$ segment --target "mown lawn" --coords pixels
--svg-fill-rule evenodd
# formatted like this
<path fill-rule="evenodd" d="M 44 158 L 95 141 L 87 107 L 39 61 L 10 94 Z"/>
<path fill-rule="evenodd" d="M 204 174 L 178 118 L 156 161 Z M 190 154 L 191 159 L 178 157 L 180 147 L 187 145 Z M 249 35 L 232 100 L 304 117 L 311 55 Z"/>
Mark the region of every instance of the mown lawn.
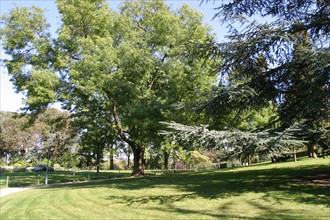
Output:
<path fill-rule="evenodd" d="M 329 184 L 330 159 L 311 159 L 305 158 L 296 163 L 289 162 L 274 164 L 267 164 L 216 171 L 194 172 L 184 172 L 139 178 L 116 179 L 93 183 L 84 183 L 47 188 L 31 189 L 1 198 L 1 203 L 0 219 L 134 219 L 323 219 L 328 220 L 330 215 L 330 191 Z"/>
<path fill-rule="evenodd" d="M 94 171 L 81 171 L 77 172 L 69 171 L 56 171 L 48 172 L 48 184 L 71 182 L 75 182 L 91 180 L 96 180 L 109 179 L 121 177 L 126 177 L 130 175 L 131 171 L 127 170 L 106 171 L 102 170 L 99 174 Z M 36 172 L 29 171 L 25 172 L 2 172 L 0 178 L 0 188 L 6 188 L 7 175 L 9 179 L 8 183 L 8 187 L 34 186 L 41 185 L 45 183 L 45 172 Z"/>

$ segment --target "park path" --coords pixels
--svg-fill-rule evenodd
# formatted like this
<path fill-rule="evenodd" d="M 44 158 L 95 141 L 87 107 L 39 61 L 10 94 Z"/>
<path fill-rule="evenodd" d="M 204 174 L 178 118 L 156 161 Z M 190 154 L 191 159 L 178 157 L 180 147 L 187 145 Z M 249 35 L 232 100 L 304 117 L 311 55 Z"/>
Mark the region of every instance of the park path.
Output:
<path fill-rule="evenodd" d="M 18 192 L 33 188 L 36 188 L 34 187 L 14 187 L 12 188 L 8 188 L 0 189 L 0 197 L 2 197 Z"/>
<path fill-rule="evenodd" d="M 45 187 L 50 187 L 55 186 L 66 185 L 82 183 L 87 182 L 91 182 L 100 181 L 98 180 L 94 180 L 90 181 L 86 181 L 72 182 L 59 183 L 44 185 L 31 186 L 21 187 L 12 187 L 8 188 L 0 189 L 0 197 L 2 197 L 15 193 L 23 191 L 29 189 Z"/>

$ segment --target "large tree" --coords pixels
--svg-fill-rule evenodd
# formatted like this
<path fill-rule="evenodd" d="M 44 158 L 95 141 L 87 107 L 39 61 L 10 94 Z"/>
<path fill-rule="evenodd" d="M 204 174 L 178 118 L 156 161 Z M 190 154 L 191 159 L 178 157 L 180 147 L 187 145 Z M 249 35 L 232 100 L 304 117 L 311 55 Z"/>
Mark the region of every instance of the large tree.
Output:
<path fill-rule="evenodd" d="M 277 121 L 271 123 L 280 123 L 282 129 L 288 128 L 298 121 L 304 121 L 304 132 L 300 132 L 301 138 L 309 140 L 310 152 L 313 156 L 313 147 L 321 138 L 329 121 L 330 87 L 330 76 L 329 72 L 330 52 L 329 32 L 330 22 L 330 6 L 328 1 L 304 1 L 279 1 L 235 0 L 223 2 L 217 9 L 215 17 L 230 27 L 229 34 L 227 42 L 214 44 L 210 49 L 224 60 L 219 67 L 223 77 L 227 80 L 226 85 L 219 87 L 210 100 L 205 106 L 211 113 L 216 114 L 227 109 L 234 109 L 238 112 L 264 107 L 272 103 L 276 108 L 279 116 Z M 301 133 L 306 133 L 302 138 Z"/>
<path fill-rule="evenodd" d="M 327 148 L 329 138 L 330 70 L 329 66 L 330 58 L 329 28 L 330 24 L 330 7 L 328 1 L 284 1 L 235 0 L 231 1 L 223 1 L 216 9 L 215 18 L 220 20 L 221 24 L 227 24 L 229 28 L 228 40 L 222 43 L 214 42 L 208 45 L 197 44 L 196 47 L 204 49 L 204 54 L 215 59 L 223 59 L 218 68 L 222 78 L 218 87 L 212 92 L 208 101 L 201 104 L 199 110 L 210 114 L 215 122 L 219 121 L 216 126 L 211 127 L 222 131 L 209 131 L 205 126 L 191 127 L 171 122 L 168 127 L 175 130 L 171 132 L 163 132 L 187 143 L 195 142 L 199 145 L 203 145 L 229 147 L 237 155 L 244 153 L 250 154 L 257 152 L 274 155 L 285 152 L 305 142 L 296 140 L 308 140 L 307 144 L 311 156 L 315 156 L 313 147 L 316 143 Z M 251 112 L 259 113 L 264 109 L 272 109 L 275 117 L 271 117 L 262 126 L 242 132 L 237 129 Z"/>
<path fill-rule="evenodd" d="M 56 100 L 62 101 L 65 108 L 79 115 L 80 111 L 88 110 L 92 113 L 89 117 L 93 120 L 101 115 L 92 112 L 99 112 L 95 107 L 87 104 L 93 102 L 103 109 L 103 117 L 107 117 L 115 125 L 117 135 L 132 148 L 134 156 L 134 163 L 133 174 L 139 175 L 144 173 L 144 155 L 145 147 L 160 142 L 157 132 L 161 125 L 157 122 L 174 117 L 183 119 L 189 119 L 184 110 L 178 111 L 178 107 L 203 99 L 203 93 L 209 91 L 216 78 L 212 67 L 213 61 L 207 60 L 195 53 L 191 43 L 205 43 L 214 40 L 208 26 L 203 25 L 202 14 L 185 5 L 174 12 L 162 0 L 146 1 L 123 1 L 117 13 L 111 10 L 105 0 L 85 1 L 58 0 L 57 3 L 62 23 L 56 39 L 50 39 L 42 10 L 35 7 L 31 9 L 19 8 L 12 10 L 9 14 L 4 16 L 5 25 L 2 33 L 5 51 L 13 58 L 5 63 L 18 91 L 27 91 L 27 105 L 28 109 L 36 112 Z"/>

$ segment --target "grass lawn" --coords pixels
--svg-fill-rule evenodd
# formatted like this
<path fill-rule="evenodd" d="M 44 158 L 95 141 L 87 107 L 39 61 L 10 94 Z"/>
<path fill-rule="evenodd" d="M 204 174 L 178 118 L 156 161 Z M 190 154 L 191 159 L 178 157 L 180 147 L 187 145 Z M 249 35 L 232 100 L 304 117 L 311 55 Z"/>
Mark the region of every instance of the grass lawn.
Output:
<path fill-rule="evenodd" d="M 292 162 L 287 162 L 275 164 L 262 164 L 254 166 L 213 171 L 183 172 L 138 178 L 116 179 L 92 183 L 84 183 L 47 188 L 46 187 L 28 190 L 1 198 L 0 220 L 11 219 L 266 219 L 330 219 L 330 186 L 329 177 L 330 159 L 312 159 L 304 158 L 296 163 Z"/>
<path fill-rule="evenodd" d="M 102 170 L 99 174 L 93 171 L 81 171 L 77 172 L 69 171 L 64 171 L 48 172 L 48 183 L 51 184 L 55 183 L 76 182 L 90 180 L 98 180 L 115 178 L 122 177 L 126 177 L 130 175 L 131 171 L 127 170 L 107 171 Z M 2 172 L 0 178 L 0 188 L 6 188 L 7 175 L 9 179 L 8 183 L 8 187 L 12 187 L 31 186 L 41 185 L 45 183 L 45 172 L 28 172 Z"/>

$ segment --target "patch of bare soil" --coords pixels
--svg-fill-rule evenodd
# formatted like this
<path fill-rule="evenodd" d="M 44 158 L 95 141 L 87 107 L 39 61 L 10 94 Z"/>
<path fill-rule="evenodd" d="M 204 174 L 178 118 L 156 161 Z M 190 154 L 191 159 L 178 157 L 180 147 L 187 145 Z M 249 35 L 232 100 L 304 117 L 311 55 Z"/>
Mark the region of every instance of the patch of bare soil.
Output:
<path fill-rule="evenodd" d="M 315 184 L 319 186 L 330 187 L 330 173 L 321 173 L 323 174 L 318 174 L 314 176 L 303 177 L 301 178 L 296 178 L 292 180 L 293 183 L 304 184 Z"/>

